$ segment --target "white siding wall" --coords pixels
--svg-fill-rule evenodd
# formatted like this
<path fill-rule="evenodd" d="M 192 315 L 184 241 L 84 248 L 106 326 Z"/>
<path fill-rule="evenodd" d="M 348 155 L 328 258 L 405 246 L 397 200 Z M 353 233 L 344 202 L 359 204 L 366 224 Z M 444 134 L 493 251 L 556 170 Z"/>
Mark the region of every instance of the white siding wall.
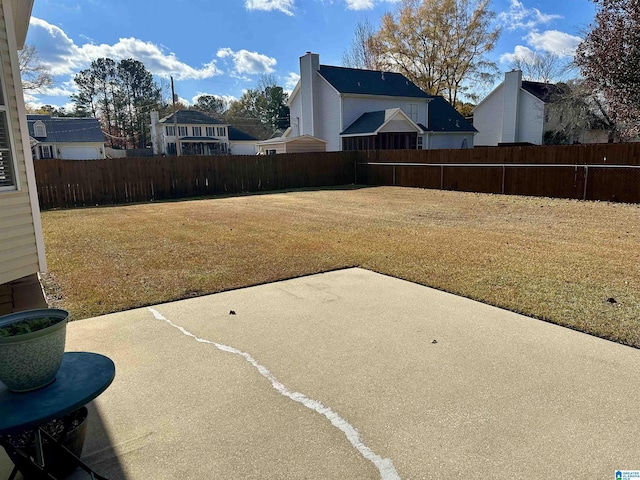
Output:
<path fill-rule="evenodd" d="M 526 142 L 541 146 L 543 140 L 544 110 L 544 103 L 536 97 L 522 90 L 520 92 L 520 105 L 518 121 L 519 124 L 517 142 Z"/>
<path fill-rule="evenodd" d="M 479 105 L 475 108 L 474 112 L 473 125 L 479 132 L 475 135 L 474 144 L 477 146 L 495 146 L 502 141 L 502 120 L 503 98 L 503 87 L 501 86 L 495 90 Z"/>
<path fill-rule="evenodd" d="M 295 96 L 292 99 L 290 107 L 291 131 L 288 137 L 297 137 L 302 135 L 302 104 L 300 90 L 297 91 Z"/>
<path fill-rule="evenodd" d="M 19 182 L 19 190 L 14 192 L 0 192 L 0 285 L 38 272 L 39 268 L 35 229 L 32 214 L 24 153 L 22 146 L 22 138 L 17 105 L 16 88 L 20 87 L 19 80 L 17 86 L 13 77 L 6 23 L 12 21 L 11 15 L 5 15 L 7 0 L 2 0 L 0 4 L 0 57 L 2 65 L 4 89 L 7 94 L 6 102 L 8 115 L 8 120 L 11 124 L 12 134 L 11 138 L 16 161 L 18 166 L 17 175 Z"/>
<path fill-rule="evenodd" d="M 418 104 L 418 123 L 421 123 L 427 127 L 427 104 L 426 99 L 385 98 L 372 98 L 345 96 L 343 99 L 343 128 L 345 129 L 364 113 L 389 109 L 399 108 L 410 117 L 407 107 L 408 104 Z"/>
<path fill-rule="evenodd" d="M 319 78 L 316 84 L 318 88 L 318 95 L 319 101 L 316 107 L 318 111 L 318 123 L 315 136 L 327 141 L 326 151 L 337 151 L 341 150 L 341 141 L 339 135 L 341 131 L 340 118 L 340 97 L 337 91 L 327 82 L 323 78 Z"/>

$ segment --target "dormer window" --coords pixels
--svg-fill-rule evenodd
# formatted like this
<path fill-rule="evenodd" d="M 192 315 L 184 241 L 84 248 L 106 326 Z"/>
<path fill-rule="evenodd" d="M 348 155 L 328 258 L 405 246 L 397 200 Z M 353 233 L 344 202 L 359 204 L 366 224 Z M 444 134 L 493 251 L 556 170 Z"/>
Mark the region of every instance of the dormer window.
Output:
<path fill-rule="evenodd" d="M 46 138 L 47 134 L 46 131 L 46 127 L 44 123 L 39 120 L 34 123 L 34 136 L 37 138 Z"/>

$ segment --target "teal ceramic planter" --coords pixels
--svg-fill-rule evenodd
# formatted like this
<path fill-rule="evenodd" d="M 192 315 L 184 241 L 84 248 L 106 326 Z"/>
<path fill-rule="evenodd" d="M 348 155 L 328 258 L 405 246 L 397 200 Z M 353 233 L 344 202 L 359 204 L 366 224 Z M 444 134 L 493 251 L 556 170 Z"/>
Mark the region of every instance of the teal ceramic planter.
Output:
<path fill-rule="evenodd" d="M 57 320 L 54 324 L 45 328 L 27 333 L 15 334 L 11 336 L 0 336 L 0 381 L 6 385 L 11 391 L 18 392 L 32 391 L 45 386 L 54 381 L 61 364 L 64 353 L 66 336 L 66 326 L 69 314 L 65 310 L 55 309 L 36 309 L 0 316 L 0 328 L 7 327 L 27 320 L 46 317 Z"/>

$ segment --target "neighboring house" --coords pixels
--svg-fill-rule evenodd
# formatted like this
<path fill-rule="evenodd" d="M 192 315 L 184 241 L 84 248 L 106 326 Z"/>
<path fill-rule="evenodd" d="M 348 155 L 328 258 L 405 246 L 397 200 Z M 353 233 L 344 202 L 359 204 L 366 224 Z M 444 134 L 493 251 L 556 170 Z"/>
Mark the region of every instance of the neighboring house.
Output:
<path fill-rule="evenodd" d="M 17 291 L 30 287 L 29 295 L 39 295 L 43 304 L 42 296 L 37 277 L 38 272 L 46 270 L 44 246 L 33 164 L 31 154 L 24 101 L 22 92 L 17 51 L 23 47 L 31 14 L 33 2 L 28 0 L 0 0 L 0 314 L 35 306 L 34 297 L 27 297 L 27 303 L 19 304 Z"/>
<path fill-rule="evenodd" d="M 27 115 L 28 128 L 31 139 L 32 151 L 34 159 L 49 159 L 82 160 L 105 159 L 105 138 L 98 120 L 94 118 L 54 117 L 47 115 Z"/>
<path fill-rule="evenodd" d="M 179 110 L 174 114 L 170 114 L 160 120 L 158 112 L 151 112 L 151 132 L 154 155 L 177 155 L 176 142 L 179 146 L 181 155 L 221 155 L 232 154 L 239 155 L 256 154 L 258 140 L 224 122 L 200 112 L 192 110 Z"/>
<path fill-rule="evenodd" d="M 522 71 L 517 70 L 505 73 L 505 80 L 475 107 L 473 111 L 473 124 L 478 132 L 475 138 L 475 146 L 490 146 L 520 144 L 543 145 L 545 137 L 545 132 L 553 132 L 557 127 L 558 123 L 549 110 L 549 106 L 553 99 L 554 94 L 559 93 L 559 88 L 553 84 L 527 81 L 522 80 Z M 583 143 L 594 143 L 607 142 L 607 131 L 594 129 L 578 133 L 568 140 Z"/>
<path fill-rule="evenodd" d="M 258 139 L 232 126 L 228 126 L 229 145 L 230 153 L 233 155 L 255 155 L 258 151 Z"/>
<path fill-rule="evenodd" d="M 443 97 L 428 95 L 401 74 L 395 73 L 320 65 L 318 54 L 308 53 L 300 58 L 300 79 L 289 99 L 291 124 L 280 140 L 284 144 L 297 137 L 315 138 L 324 142 L 316 142 L 317 148 L 322 151 L 400 149 L 473 148 L 475 130 Z M 261 142 L 260 149 L 267 149 L 266 142 Z"/>

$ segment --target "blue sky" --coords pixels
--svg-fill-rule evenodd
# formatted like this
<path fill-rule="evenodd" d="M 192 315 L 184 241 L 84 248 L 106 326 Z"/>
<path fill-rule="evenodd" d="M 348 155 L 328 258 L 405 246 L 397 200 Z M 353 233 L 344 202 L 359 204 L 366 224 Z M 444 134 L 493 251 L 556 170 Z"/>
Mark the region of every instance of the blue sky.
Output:
<path fill-rule="evenodd" d="M 359 20 L 368 19 L 376 26 L 382 15 L 398 6 L 397 0 L 156 0 L 35 0 L 27 41 L 37 47 L 41 61 L 54 76 L 55 86 L 41 93 L 27 96 L 27 102 L 36 105 L 48 104 L 62 106 L 70 104 L 69 95 L 74 92 L 73 75 L 98 57 L 133 58 L 142 61 L 160 83 L 168 84 L 169 75 L 173 75 L 177 94 L 187 103 L 193 103 L 199 94 L 212 94 L 228 99 L 239 98 L 244 90 L 254 87 L 262 73 L 272 74 L 287 90 L 293 89 L 299 72 L 298 59 L 307 51 L 318 53 L 322 64 L 341 65 L 341 58 L 352 40 L 354 27 Z M 595 10 L 591 0 L 492 0 L 492 8 L 496 13 L 496 25 L 502 26 L 502 35 L 491 57 L 503 71 L 509 70 L 510 56 L 521 54 L 527 50 L 570 55 L 593 18 Z"/>

